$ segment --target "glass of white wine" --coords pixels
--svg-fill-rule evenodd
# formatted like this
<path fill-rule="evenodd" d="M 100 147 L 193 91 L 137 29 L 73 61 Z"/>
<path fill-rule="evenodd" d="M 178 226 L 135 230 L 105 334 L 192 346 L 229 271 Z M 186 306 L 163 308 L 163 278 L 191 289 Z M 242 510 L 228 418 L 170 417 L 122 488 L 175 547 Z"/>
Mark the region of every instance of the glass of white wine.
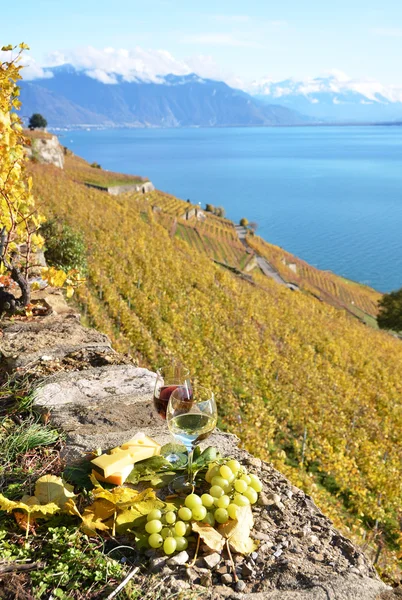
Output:
<path fill-rule="evenodd" d="M 188 474 L 187 478 L 176 478 L 171 484 L 172 489 L 177 491 L 193 489 L 194 481 L 192 465 L 193 463 L 193 452 L 196 445 L 211 434 L 215 428 L 217 420 L 217 408 L 213 392 L 206 388 L 197 385 L 193 385 L 192 390 L 192 397 L 190 397 L 186 386 L 179 386 L 171 393 L 167 409 L 166 417 L 168 428 L 177 441 L 181 443 L 186 447 L 188 454 Z"/>

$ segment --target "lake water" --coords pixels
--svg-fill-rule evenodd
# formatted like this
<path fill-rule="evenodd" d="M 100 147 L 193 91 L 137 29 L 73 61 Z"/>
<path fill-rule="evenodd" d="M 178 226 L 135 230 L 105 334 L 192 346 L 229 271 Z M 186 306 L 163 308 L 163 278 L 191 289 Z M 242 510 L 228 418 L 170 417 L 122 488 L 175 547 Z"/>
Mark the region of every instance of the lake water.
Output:
<path fill-rule="evenodd" d="M 258 233 L 268 241 L 284 248 L 315 266 L 370 285 L 381 291 L 388 291 L 402 287 L 402 127 L 296 127 L 292 128 L 160 129 L 73 131 L 61 135 L 61 142 L 91 162 L 97 161 L 106 169 L 149 177 L 157 188 L 196 203 L 224 206 L 227 217 L 237 222 L 242 216 L 258 223 Z"/>

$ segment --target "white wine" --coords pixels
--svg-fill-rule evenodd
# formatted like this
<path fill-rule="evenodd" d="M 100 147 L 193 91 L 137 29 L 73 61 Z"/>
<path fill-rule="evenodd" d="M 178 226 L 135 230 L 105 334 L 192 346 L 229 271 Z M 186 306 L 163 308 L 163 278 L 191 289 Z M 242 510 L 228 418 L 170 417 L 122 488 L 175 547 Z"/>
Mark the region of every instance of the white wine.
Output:
<path fill-rule="evenodd" d="M 187 413 L 172 418 L 169 423 L 169 428 L 173 435 L 183 443 L 184 445 L 195 444 L 209 436 L 215 428 L 216 422 L 216 417 L 200 413 Z"/>

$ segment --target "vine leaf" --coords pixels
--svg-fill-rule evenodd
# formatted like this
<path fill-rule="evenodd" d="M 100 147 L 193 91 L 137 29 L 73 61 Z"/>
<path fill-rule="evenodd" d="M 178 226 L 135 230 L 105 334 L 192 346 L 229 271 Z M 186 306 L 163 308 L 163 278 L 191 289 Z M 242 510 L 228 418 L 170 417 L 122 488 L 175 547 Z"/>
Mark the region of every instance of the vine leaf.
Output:
<path fill-rule="evenodd" d="M 243 507 L 237 507 L 237 520 L 231 520 L 219 526 L 218 530 L 221 535 L 227 538 L 230 546 L 233 551 L 243 554 L 248 554 L 254 551 L 257 546 L 256 542 L 250 538 L 250 532 L 254 524 L 251 507 L 252 506 L 248 505 Z"/>
<path fill-rule="evenodd" d="M 62 509 L 64 509 L 65 504 L 70 500 L 75 497 L 73 490 L 73 486 L 67 484 L 59 477 L 51 475 L 45 475 L 36 480 L 35 491 L 35 496 L 39 501 L 40 504 L 46 504 L 52 502 L 54 503 Z"/>
<path fill-rule="evenodd" d="M 225 544 L 225 539 L 220 532 L 210 525 L 205 523 L 199 522 L 193 522 L 192 525 L 192 529 L 199 534 L 200 537 L 207 546 L 213 550 L 220 552 L 223 548 Z"/>

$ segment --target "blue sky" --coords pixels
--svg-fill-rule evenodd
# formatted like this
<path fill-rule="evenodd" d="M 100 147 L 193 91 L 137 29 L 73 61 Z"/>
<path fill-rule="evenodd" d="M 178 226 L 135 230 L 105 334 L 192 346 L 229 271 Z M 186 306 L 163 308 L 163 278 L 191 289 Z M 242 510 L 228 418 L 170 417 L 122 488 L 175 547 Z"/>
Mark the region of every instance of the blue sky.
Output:
<path fill-rule="evenodd" d="M 402 1 L 338 0 L 334 2 L 311 0 L 283 0 L 273 3 L 268 0 L 255 1 L 221 0 L 197 2 L 178 0 L 150 0 L 139 2 L 132 0 L 106 1 L 102 0 L 20 0 L 16 9 L 11 2 L 2 5 L 0 27 L 2 44 L 24 41 L 30 45 L 32 61 L 42 65 L 68 60 L 94 69 L 101 69 L 106 61 L 110 72 L 115 60 L 123 71 L 131 65 L 146 63 L 149 70 L 179 70 L 183 65 L 206 76 L 221 77 L 233 82 L 237 79 L 246 82 L 267 77 L 275 80 L 312 77 L 337 68 L 353 78 L 371 78 L 386 84 L 402 85 L 400 61 L 402 54 Z"/>

